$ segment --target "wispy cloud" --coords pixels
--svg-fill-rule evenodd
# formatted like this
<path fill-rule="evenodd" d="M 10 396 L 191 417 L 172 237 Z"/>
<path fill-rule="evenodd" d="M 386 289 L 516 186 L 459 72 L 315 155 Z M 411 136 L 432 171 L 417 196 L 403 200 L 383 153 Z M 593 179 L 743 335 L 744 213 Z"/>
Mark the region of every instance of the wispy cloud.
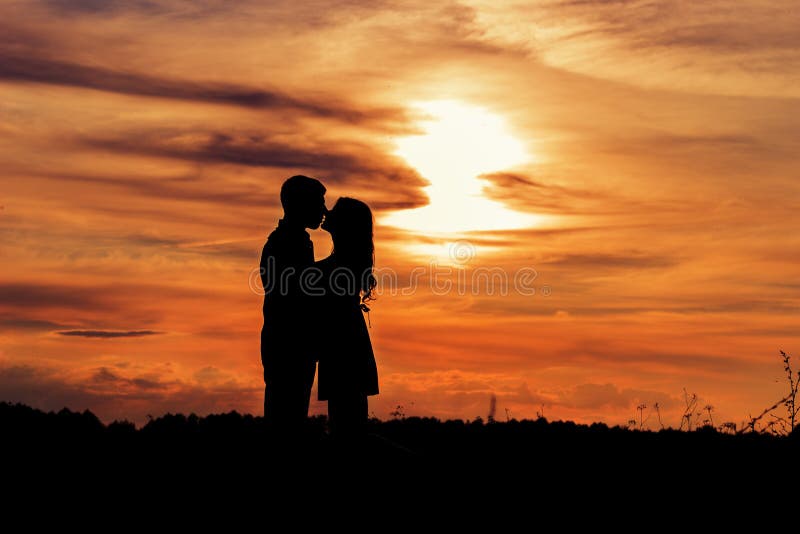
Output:
<path fill-rule="evenodd" d="M 546 258 L 539 261 L 544 266 L 550 265 L 563 268 L 574 268 L 582 270 L 605 269 L 645 269 L 670 267 L 679 264 L 679 259 L 673 257 L 652 255 L 633 250 L 625 254 L 590 253 L 576 254 L 568 254 L 555 258 Z"/>
<path fill-rule="evenodd" d="M 380 209 L 417 207 L 428 202 L 420 188 L 428 183 L 417 172 L 395 157 L 367 144 L 355 142 L 335 143 L 323 140 L 293 144 L 281 141 L 268 135 L 256 133 L 191 132 L 170 131 L 131 132 L 124 136 L 75 140 L 80 145 L 108 151 L 177 159 L 201 163 L 235 164 L 244 166 L 283 169 L 288 173 L 304 171 L 321 179 L 325 182 L 353 188 L 364 188 L 378 195 L 376 207 Z M 169 192 L 176 198 L 184 198 L 213 200 L 217 197 L 226 202 L 265 205 L 275 204 L 274 192 L 268 197 L 263 193 L 227 193 L 186 188 L 180 189 L 167 182 L 148 182 L 141 180 L 113 180 L 102 177 L 72 177 L 78 180 L 93 181 L 129 187 L 157 195 Z"/>
<path fill-rule="evenodd" d="M 71 14 L 78 15 L 105 15 L 116 13 L 123 11 L 136 11 L 150 13 L 158 13 L 163 11 L 168 4 L 174 4 L 177 8 L 178 2 L 172 2 L 167 3 L 155 0 L 37 0 L 38 2 L 63 15 L 67 15 Z"/>
<path fill-rule="evenodd" d="M 44 308 L 61 306 L 71 308 L 94 307 L 98 309 L 108 309 L 108 304 L 103 302 L 101 290 L 87 290 L 83 288 L 67 285 L 53 285 L 7 282 L 0 285 L 0 307 L 17 308 Z"/>
<path fill-rule="evenodd" d="M 62 336 L 68 336 L 92 338 L 129 338 L 150 336 L 162 334 L 163 332 L 148 330 L 135 330 L 123 331 L 101 330 L 68 330 L 64 331 L 58 331 L 57 333 Z"/>
<path fill-rule="evenodd" d="M 735 10 L 724 0 L 699 3 L 686 0 L 666 0 L 654 1 L 554 0 L 535 3 L 516 2 L 505 9 L 495 9 L 493 4 L 484 0 L 466 0 L 477 10 L 479 19 L 486 28 L 486 39 L 512 47 L 525 47 L 533 57 L 561 69 L 638 86 L 708 94 L 797 97 L 798 66 L 800 62 L 798 27 L 800 16 L 791 0 L 773 0 L 766 2 L 751 0 L 737 2 Z"/>
<path fill-rule="evenodd" d="M 641 403 L 649 404 L 658 403 L 662 409 L 668 410 L 678 405 L 678 400 L 673 396 L 663 392 L 625 388 L 621 389 L 615 385 L 610 383 L 602 384 L 587 383 L 580 384 L 561 394 L 558 404 L 562 404 L 569 407 L 598 410 L 609 407 L 616 408 L 630 408 L 630 413 L 634 413 L 634 408 Z"/>
<path fill-rule="evenodd" d="M 342 102 L 328 101 L 324 103 L 301 99 L 278 92 L 228 83 L 219 83 L 171 80 L 141 74 L 85 65 L 52 59 L 16 55 L 0 50 L 0 79 L 22 82 L 31 82 L 70 86 L 132 95 L 240 106 L 247 108 L 281 110 L 358 124 L 389 125 L 394 124 L 398 127 L 408 120 L 402 109 L 384 109 L 362 110 L 353 108 Z"/>
<path fill-rule="evenodd" d="M 6 330 L 7 331 L 26 331 L 30 330 L 37 331 L 48 331 L 59 328 L 63 328 L 65 325 L 56 322 L 34 318 L 14 317 L 4 317 L 0 319 L 0 331 Z"/>

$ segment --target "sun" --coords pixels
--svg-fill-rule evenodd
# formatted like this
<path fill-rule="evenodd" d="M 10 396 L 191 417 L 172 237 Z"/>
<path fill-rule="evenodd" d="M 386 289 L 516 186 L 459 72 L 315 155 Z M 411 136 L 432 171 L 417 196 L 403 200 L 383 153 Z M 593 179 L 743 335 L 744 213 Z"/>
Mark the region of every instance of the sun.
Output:
<path fill-rule="evenodd" d="M 532 158 L 523 144 L 510 133 L 502 117 L 481 108 L 456 101 L 447 100 L 419 103 L 414 106 L 425 113 L 426 119 L 419 124 L 424 134 L 403 137 L 396 140 L 396 154 L 405 160 L 431 183 L 426 188 L 430 203 L 422 208 L 392 212 L 381 219 L 383 224 L 428 234 L 454 234 L 473 231 L 511 229 L 535 226 L 540 218 L 535 215 L 514 211 L 501 203 L 487 198 L 482 192 L 487 183 L 479 179 L 479 175 L 506 170 L 531 162 Z"/>

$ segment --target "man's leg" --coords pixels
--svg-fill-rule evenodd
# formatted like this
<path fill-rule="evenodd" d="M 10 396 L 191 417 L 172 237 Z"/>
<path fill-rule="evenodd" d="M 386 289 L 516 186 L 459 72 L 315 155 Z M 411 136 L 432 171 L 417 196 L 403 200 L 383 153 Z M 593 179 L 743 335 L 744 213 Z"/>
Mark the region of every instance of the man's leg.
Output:
<path fill-rule="evenodd" d="M 278 362 L 282 361 L 281 354 L 281 350 L 277 343 L 268 336 L 266 328 L 262 328 L 260 349 L 265 387 L 264 398 L 264 420 L 267 426 L 272 429 L 278 425 L 279 413 L 280 396 L 277 390 L 280 384 L 279 379 L 283 373 L 278 368 Z"/>
<path fill-rule="evenodd" d="M 316 370 L 316 361 L 296 360 L 289 365 L 282 366 L 277 376 L 265 376 L 265 419 L 273 425 L 278 431 L 294 433 L 302 432 L 307 422 L 311 391 Z M 293 355 L 289 357 L 297 358 Z"/>
<path fill-rule="evenodd" d="M 264 402 L 264 414 L 265 420 L 269 426 L 279 432 L 301 432 L 306 423 L 309 408 L 311 391 L 316 370 L 316 361 L 301 359 L 293 354 L 286 356 L 283 361 L 288 360 L 292 363 L 277 366 L 273 364 L 264 368 L 265 391 Z"/>
<path fill-rule="evenodd" d="M 310 402 L 311 392 L 316 372 L 316 361 L 303 359 L 298 362 L 296 380 L 296 385 L 295 394 L 293 394 L 293 401 L 292 416 L 296 424 L 301 427 L 305 425 L 307 421 Z"/>
<path fill-rule="evenodd" d="M 286 411 L 287 411 L 284 379 L 281 378 L 281 373 L 277 371 L 273 365 L 265 366 L 264 373 L 265 390 L 264 397 L 264 418 L 265 422 L 271 430 L 282 432 L 286 430 Z"/>

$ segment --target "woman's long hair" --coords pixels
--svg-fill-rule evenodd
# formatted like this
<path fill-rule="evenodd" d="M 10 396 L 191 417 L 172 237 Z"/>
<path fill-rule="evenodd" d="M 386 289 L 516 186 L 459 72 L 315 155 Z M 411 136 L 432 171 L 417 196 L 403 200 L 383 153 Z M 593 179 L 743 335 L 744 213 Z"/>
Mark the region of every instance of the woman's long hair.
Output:
<path fill-rule="evenodd" d="M 336 212 L 336 221 L 335 230 L 332 236 L 334 247 L 333 253 L 341 266 L 346 268 L 357 277 L 356 281 L 361 294 L 361 303 L 374 299 L 373 291 L 377 284 L 374 274 L 373 214 L 367 204 L 359 200 L 348 197 L 340 197 L 333 208 Z"/>

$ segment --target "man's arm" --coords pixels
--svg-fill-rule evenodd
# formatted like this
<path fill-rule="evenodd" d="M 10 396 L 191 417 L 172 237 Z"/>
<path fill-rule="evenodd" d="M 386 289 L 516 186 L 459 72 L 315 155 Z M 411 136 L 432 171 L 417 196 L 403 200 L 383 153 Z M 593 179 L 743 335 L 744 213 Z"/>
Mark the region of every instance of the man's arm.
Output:
<path fill-rule="evenodd" d="M 288 240 L 273 233 L 263 248 L 260 263 L 260 273 L 265 295 L 281 298 L 302 298 L 304 292 L 301 280 L 303 272 L 308 268 L 313 266 L 313 246 L 310 239 L 298 240 Z"/>

